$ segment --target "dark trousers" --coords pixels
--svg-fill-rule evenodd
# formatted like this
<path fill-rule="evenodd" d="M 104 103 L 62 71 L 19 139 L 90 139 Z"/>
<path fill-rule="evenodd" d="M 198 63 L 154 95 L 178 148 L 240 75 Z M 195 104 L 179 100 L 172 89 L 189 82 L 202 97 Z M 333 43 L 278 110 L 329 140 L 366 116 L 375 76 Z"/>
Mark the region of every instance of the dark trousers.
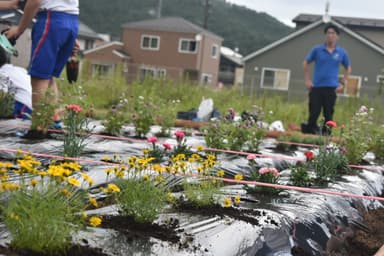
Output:
<path fill-rule="evenodd" d="M 332 120 L 334 112 L 334 107 L 336 102 L 337 96 L 336 92 L 334 87 L 319 87 L 317 88 L 312 88 L 309 94 L 309 117 L 307 125 L 309 130 L 316 132 L 319 128 L 317 124 L 317 120 L 323 108 L 324 123 L 328 121 Z"/>

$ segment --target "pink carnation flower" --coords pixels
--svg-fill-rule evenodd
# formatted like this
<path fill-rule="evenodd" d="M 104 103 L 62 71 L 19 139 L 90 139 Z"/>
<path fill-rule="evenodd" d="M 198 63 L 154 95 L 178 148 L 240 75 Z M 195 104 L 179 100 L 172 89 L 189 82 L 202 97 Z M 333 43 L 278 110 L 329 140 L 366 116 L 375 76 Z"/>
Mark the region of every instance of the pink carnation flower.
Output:
<path fill-rule="evenodd" d="M 256 159 L 256 155 L 254 154 L 250 154 L 247 156 L 247 160 L 251 160 L 249 161 Z"/>
<path fill-rule="evenodd" d="M 151 143 L 156 143 L 157 141 L 157 137 L 154 136 L 147 139 L 147 141 Z"/>
<path fill-rule="evenodd" d="M 171 145 L 167 143 L 163 143 L 164 148 L 167 150 L 171 150 L 172 148 L 172 146 Z"/>
<path fill-rule="evenodd" d="M 82 110 L 80 106 L 75 104 L 71 104 L 66 106 L 67 110 L 72 110 L 77 113 L 80 113 Z"/>
<path fill-rule="evenodd" d="M 183 131 L 179 131 L 179 130 L 174 133 L 174 134 L 177 138 L 181 138 L 181 139 L 185 137 L 185 133 Z"/>

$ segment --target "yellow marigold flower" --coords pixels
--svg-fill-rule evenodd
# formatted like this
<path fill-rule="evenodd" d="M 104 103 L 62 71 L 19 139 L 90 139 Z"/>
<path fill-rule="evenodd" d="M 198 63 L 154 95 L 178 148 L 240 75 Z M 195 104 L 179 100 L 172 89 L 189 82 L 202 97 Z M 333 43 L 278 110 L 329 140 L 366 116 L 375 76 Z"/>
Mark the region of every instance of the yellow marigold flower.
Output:
<path fill-rule="evenodd" d="M 73 185 L 74 186 L 78 186 L 76 187 L 80 186 L 80 181 L 76 180 L 78 179 L 72 178 L 68 178 L 67 180 L 69 184 Z"/>
<path fill-rule="evenodd" d="M 115 173 L 116 177 L 123 177 L 125 173 L 123 172 L 125 171 L 120 171 L 119 169 L 119 171 Z"/>
<path fill-rule="evenodd" d="M 71 196 L 72 193 L 66 189 L 62 189 L 61 192 L 63 194 L 68 197 Z"/>
<path fill-rule="evenodd" d="M 225 174 L 224 170 L 221 170 L 217 171 L 217 174 L 215 174 L 219 177 L 223 177 Z"/>
<path fill-rule="evenodd" d="M 7 183 L 3 183 L 1 184 L 3 189 L 4 190 L 8 190 L 12 191 L 17 190 L 20 188 L 20 185 L 6 182 Z"/>
<path fill-rule="evenodd" d="M 241 174 L 236 174 L 234 177 L 235 180 L 243 180 L 243 175 Z"/>
<path fill-rule="evenodd" d="M 241 200 L 239 195 L 236 195 L 234 199 L 235 204 L 240 204 Z"/>
<path fill-rule="evenodd" d="M 35 187 L 38 183 L 38 181 L 34 179 L 32 179 L 30 183 L 31 183 L 31 186 Z"/>
<path fill-rule="evenodd" d="M 109 175 L 114 171 L 110 168 L 107 169 L 103 171 L 108 175 Z"/>
<path fill-rule="evenodd" d="M 166 197 L 166 201 L 171 203 L 175 201 L 176 199 L 175 195 L 172 193 L 167 193 Z"/>
<path fill-rule="evenodd" d="M 19 220 L 19 216 L 15 213 L 10 213 L 9 217 L 14 220 L 18 221 Z"/>
<path fill-rule="evenodd" d="M 112 183 L 109 183 L 108 186 L 108 190 L 112 193 L 116 193 L 120 192 L 120 188 L 116 185 Z"/>
<path fill-rule="evenodd" d="M 232 200 L 231 199 L 227 197 L 227 198 L 224 199 L 223 206 L 227 208 L 232 206 Z"/>
<path fill-rule="evenodd" d="M 148 155 L 150 151 L 149 149 L 145 149 L 142 151 L 144 155 Z"/>
<path fill-rule="evenodd" d="M 5 181 L 6 181 L 11 177 L 8 175 L 4 175 L 0 177 L 0 180 L 4 182 Z"/>
<path fill-rule="evenodd" d="M 108 156 L 105 156 L 101 159 L 104 161 L 109 161 L 110 160 Z"/>
<path fill-rule="evenodd" d="M 89 224 L 94 227 L 96 227 L 100 225 L 102 221 L 100 217 L 99 217 L 94 216 L 89 219 Z"/>
<path fill-rule="evenodd" d="M 96 199 L 92 197 L 89 197 L 89 200 L 91 204 L 95 207 L 98 207 L 98 204 Z"/>
<path fill-rule="evenodd" d="M 200 145 L 195 148 L 199 151 L 203 151 L 204 149 L 204 147 Z"/>
<path fill-rule="evenodd" d="M 64 168 L 69 168 L 74 171 L 78 171 L 82 169 L 80 168 L 82 168 L 80 164 L 75 162 L 65 162 L 60 165 L 60 166 Z"/>
<path fill-rule="evenodd" d="M 144 176 L 143 174 L 143 178 L 145 181 L 149 181 L 150 180 L 150 176 L 146 174 Z"/>
<path fill-rule="evenodd" d="M 37 173 L 39 174 L 38 175 L 42 177 L 47 175 L 49 174 L 45 171 L 41 171 Z"/>
<path fill-rule="evenodd" d="M 89 175 L 85 173 L 81 173 L 82 178 L 87 182 L 88 182 L 89 185 L 92 185 L 93 184 L 93 180 Z"/>
<path fill-rule="evenodd" d="M 155 181 L 157 182 L 161 182 L 164 181 L 164 177 L 159 175 L 155 177 Z"/>

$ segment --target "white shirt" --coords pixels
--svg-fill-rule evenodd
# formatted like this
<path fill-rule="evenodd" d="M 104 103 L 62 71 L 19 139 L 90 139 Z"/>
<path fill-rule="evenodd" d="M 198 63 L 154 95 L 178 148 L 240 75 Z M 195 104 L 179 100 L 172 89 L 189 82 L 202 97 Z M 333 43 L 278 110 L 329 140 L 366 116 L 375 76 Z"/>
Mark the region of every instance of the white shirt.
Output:
<path fill-rule="evenodd" d="M 31 80 L 29 75 L 26 69 L 9 64 L 4 64 L 0 69 L 0 88 L 2 91 L 11 93 L 14 97 L 14 99 L 25 105 L 31 109 L 32 109 L 32 93 Z"/>
<path fill-rule="evenodd" d="M 79 14 L 79 0 L 42 0 L 41 3 L 40 9 L 46 10 L 57 11 L 63 12 L 71 14 Z"/>

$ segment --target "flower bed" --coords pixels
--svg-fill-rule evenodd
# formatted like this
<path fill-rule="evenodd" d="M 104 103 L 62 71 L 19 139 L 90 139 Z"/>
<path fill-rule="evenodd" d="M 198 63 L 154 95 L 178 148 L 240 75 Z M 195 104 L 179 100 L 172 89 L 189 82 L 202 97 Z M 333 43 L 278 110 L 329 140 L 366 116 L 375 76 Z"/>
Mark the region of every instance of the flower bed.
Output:
<path fill-rule="evenodd" d="M 81 238 L 75 241 L 83 240 L 95 248 L 103 248 L 106 255 L 124 255 L 123 251 L 150 252 L 159 255 L 186 255 L 231 255 L 253 251 L 261 253 L 274 239 L 266 234 L 281 234 L 282 247 L 268 247 L 271 252 L 290 252 L 292 245 L 288 240 L 293 239 L 298 248 L 318 253 L 327 248 L 327 242 L 330 238 L 324 230 L 324 226 L 332 229 L 332 214 L 338 222 L 345 216 L 349 219 L 363 215 L 352 203 L 357 200 L 347 197 L 329 196 L 321 194 L 305 193 L 287 190 L 263 197 L 258 189 L 250 195 L 240 182 L 244 180 L 262 182 L 261 176 L 252 177 L 252 173 L 256 171 L 259 175 L 271 174 L 268 183 L 290 184 L 290 173 L 299 162 L 310 163 L 322 154 L 314 148 L 312 156 L 307 149 L 301 148 L 289 153 L 290 159 L 285 155 L 274 153 L 274 147 L 267 141 L 263 141 L 260 148 L 261 157 L 257 154 L 248 157 L 239 155 L 218 154 L 212 159 L 207 152 L 198 152 L 197 147 L 204 144 L 204 138 L 190 135 L 185 142 L 185 135 L 177 132 L 174 137 L 161 140 L 154 139 L 138 141 L 106 140 L 99 137 L 89 137 L 79 160 L 85 159 L 83 176 L 79 173 L 67 175 L 67 181 L 73 185 L 77 184 L 72 178 L 80 181 L 82 191 L 89 193 L 97 202 L 88 200 L 87 216 L 101 216 L 101 226 L 97 228 L 88 228 L 84 231 L 78 232 Z M 116 188 L 107 184 L 117 184 L 122 165 L 133 165 L 136 173 L 142 167 L 144 172 L 135 177 L 142 180 L 159 182 L 154 174 L 164 173 L 164 191 L 168 191 L 177 198 L 168 202 L 153 223 L 133 226 L 137 221 L 123 215 L 121 211 L 111 208 L 110 204 L 118 202 L 110 199 L 114 197 L 113 192 L 117 192 Z M 380 172 L 362 169 L 357 173 L 344 173 L 338 177 L 322 176 L 326 182 L 319 184 L 311 183 L 312 188 L 320 184 L 324 188 L 361 195 L 365 194 L 374 196 L 381 194 L 383 179 Z M 11 151 L 2 151 L 1 157 L 8 161 L 13 161 L 15 156 L 13 152 L 20 148 L 27 152 L 44 153 L 43 160 L 60 154 L 61 140 L 30 141 L 9 136 L 14 132 L 2 131 L 2 147 Z M 159 163 L 153 164 L 141 160 L 145 150 L 151 150 L 156 142 L 170 144 L 173 148 L 163 147 L 166 153 Z M 197 206 L 188 200 L 186 190 L 194 188 L 192 184 L 200 184 L 199 191 L 212 191 L 213 197 L 207 196 L 208 206 Z M 172 155 L 170 150 L 178 146 L 191 153 L 182 160 L 180 154 Z M 378 201 L 363 200 L 364 207 L 370 209 L 383 207 Z M 204 198 L 202 193 L 191 193 L 198 200 Z M 310 232 L 316 232 L 316 237 L 312 237 L 313 242 L 309 245 Z M 222 184 L 206 182 L 211 180 L 222 181 Z M 158 230 L 158 235 L 150 234 L 151 230 Z M 167 233 L 172 238 L 163 238 L 163 233 Z M 320 248 L 311 248 L 315 242 Z M 109 161 L 100 161 L 108 156 Z M 370 250 L 378 249 L 375 244 Z M 337 150 L 330 154 L 338 154 Z M 142 164 L 150 164 L 150 168 Z M 227 178 L 234 183 L 229 184 Z M 112 241 L 120 247 L 116 248 Z M 233 238 L 234 232 L 238 237 Z M 193 153 L 200 153 L 193 157 Z"/>

